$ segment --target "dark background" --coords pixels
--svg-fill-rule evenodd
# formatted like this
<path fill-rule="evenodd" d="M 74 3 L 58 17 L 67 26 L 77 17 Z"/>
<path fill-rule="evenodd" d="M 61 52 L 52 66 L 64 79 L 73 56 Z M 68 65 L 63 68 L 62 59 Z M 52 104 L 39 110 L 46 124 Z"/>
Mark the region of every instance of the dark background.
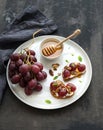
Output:
<path fill-rule="evenodd" d="M 88 89 L 84 95 L 77 101 L 71 105 L 61 109 L 53 110 L 40 110 L 26 105 L 17 99 L 10 90 L 7 84 L 7 87 L 2 104 L 0 107 L 0 130 L 83 130 L 99 130 L 103 129 L 103 72 L 103 0 L 0 0 L 0 33 L 2 33 L 15 17 L 21 12 L 28 6 L 35 5 L 49 18 L 55 21 L 58 27 L 58 31 L 54 34 L 66 37 L 68 35 L 77 28 L 80 28 L 82 31 L 81 35 L 77 38 L 75 40 L 86 52 L 90 58 L 92 64 L 93 70 L 93 75 L 91 83 Z"/>

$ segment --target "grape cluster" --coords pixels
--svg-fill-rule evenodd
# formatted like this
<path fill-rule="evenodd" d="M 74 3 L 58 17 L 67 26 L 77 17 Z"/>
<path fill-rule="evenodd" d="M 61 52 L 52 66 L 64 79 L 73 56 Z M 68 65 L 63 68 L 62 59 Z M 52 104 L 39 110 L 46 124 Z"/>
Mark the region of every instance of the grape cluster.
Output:
<path fill-rule="evenodd" d="M 24 49 L 24 51 L 19 53 L 13 53 L 10 58 L 10 61 L 8 69 L 9 77 L 12 83 L 15 84 L 19 84 L 20 86 L 20 87 L 24 88 L 24 91 L 26 95 L 31 95 L 35 89 L 35 91 L 40 91 L 42 90 L 42 86 L 39 81 L 41 81 L 47 78 L 47 74 L 44 70 L 43 72 L 43 67 L 42 63 L 38 62 L 36 56 L 35 51 L 33 50 L 28 49 Z"/>

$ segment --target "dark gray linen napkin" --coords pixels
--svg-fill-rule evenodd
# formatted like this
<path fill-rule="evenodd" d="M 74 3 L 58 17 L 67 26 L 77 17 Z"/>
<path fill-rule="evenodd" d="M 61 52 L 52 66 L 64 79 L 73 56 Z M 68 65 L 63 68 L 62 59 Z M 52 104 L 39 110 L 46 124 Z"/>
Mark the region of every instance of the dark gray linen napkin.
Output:
<path fill-rule="evenodd" d="M 6 87 L 6 65 L 10 55 L 19 45 L 28 40 L 32 38 L 33 33 L 39 29 L 43 29 L 42 30 L 39 34 L 40 35 L 51 34 L 58 29 L 57 28 L 56 24 L 53 21 L 49 19 L 43 14 L 34 6 L 30 6 L 32 7 L 28 7 L 19 15 L 18 15 L 8 27 L 6 31 L 1 34 L 0 35 L 0 103 L 1 103 L 4 93 L 4 91 Z"/>

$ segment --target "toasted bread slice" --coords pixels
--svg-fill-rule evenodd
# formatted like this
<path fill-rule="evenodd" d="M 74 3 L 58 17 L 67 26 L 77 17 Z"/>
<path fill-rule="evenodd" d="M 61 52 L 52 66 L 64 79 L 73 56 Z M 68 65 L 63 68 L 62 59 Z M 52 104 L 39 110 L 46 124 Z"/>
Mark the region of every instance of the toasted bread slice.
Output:
<path fill-rule="evenodd" d="M 71 98 L 69 97 L 73 96 L 76 89 L 75 85 L 71 83 L 68 83 L 66 86 L 62 81 L 58 80 L 57 81 L 53 81 L 50 86 L 50 91 L 53 97 L 60 99 Z"/>
<path fill-rule="evenodd" d="M 64 81 L 69 81 L 69 80 L 74 78 L 79 77 L 85 73 L 86 71 L 86 66 L 84 64 L 78 63 L 70 63 L 69 65 L 65 66 L 63 70 L 62 75 Z"/>

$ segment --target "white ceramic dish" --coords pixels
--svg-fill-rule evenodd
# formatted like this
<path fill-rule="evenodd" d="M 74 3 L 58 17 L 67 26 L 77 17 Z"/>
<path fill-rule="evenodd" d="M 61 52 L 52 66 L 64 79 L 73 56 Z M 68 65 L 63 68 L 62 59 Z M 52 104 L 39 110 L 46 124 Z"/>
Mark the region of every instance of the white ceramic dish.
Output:
<path fill-rule="evenodd" d="M 91 81 L 92 75 L 92 66 L 89 58 L 85 51 L 76 43 L 70 40 L 67 41 L 64 45 L 64 49 L 62 54 L 59 58 L 54 60 L 50 60 L 46 59 L 40 55 L 40 45 L 42 41 L 48 38 L 57 38 L 58 40 L 62 40 L 65 38 L 63 37 L 51 35 L 46 35 L 48 36 L 41 36 L 34 39 L 34 43 L 32 45 L 33 39 L 30 40 L 24 43 L 16 49 L 14 53 L 16 52 L 20 52 L 23 49 L 28 47 L 31 49 L 35 50 L 38 61 L 42 63 L 44 66 L 44 71 L 46 71 L 48 75 L 47 79 L 45 81 L 41 82 L 43 86 L 43 88 L 41 92 L 35 92 L 30 96 L 26 96 L 24 92 L 24 89 L 17 85 L 12 84 L 8 76 L 8 65 L 7 68 L 7 80 L 10 88 L 14 95 L 20 100 L 24 103 L 33 107 L 41 109 L 56 109 L 64 107 L 69 105 L 75 102 L 76 101 L 85 93 L 89 86 Z M 66 63 L 68 62 L 80 62 L 85 64 L 86 66 L 86 73 L 82 76 L 79 78 L 72 79 L 70 82 L 76 85 L 77 87 L 77 88 L 74 95 L 70 98 L 66 99 L 57 99 L 53 97 L 50 93 L 49 86 L 50 84 L 53 80 L 54 76 L 56 76 L 58 72 L 62 72 L 63 67 L 68 64 Z M 49 75 L 49 69 L 52 67 L 50 66 L 54 63 L 59 63 L 60 65 L 57 71 L 56 70 L 53 77 Z M 62 78 L 60 75 L 58 79 L 62 80 Z M 50 101 L 49 103 L 46 101 Z M 9 66 L 9 63 L 8 64 Z"/>

